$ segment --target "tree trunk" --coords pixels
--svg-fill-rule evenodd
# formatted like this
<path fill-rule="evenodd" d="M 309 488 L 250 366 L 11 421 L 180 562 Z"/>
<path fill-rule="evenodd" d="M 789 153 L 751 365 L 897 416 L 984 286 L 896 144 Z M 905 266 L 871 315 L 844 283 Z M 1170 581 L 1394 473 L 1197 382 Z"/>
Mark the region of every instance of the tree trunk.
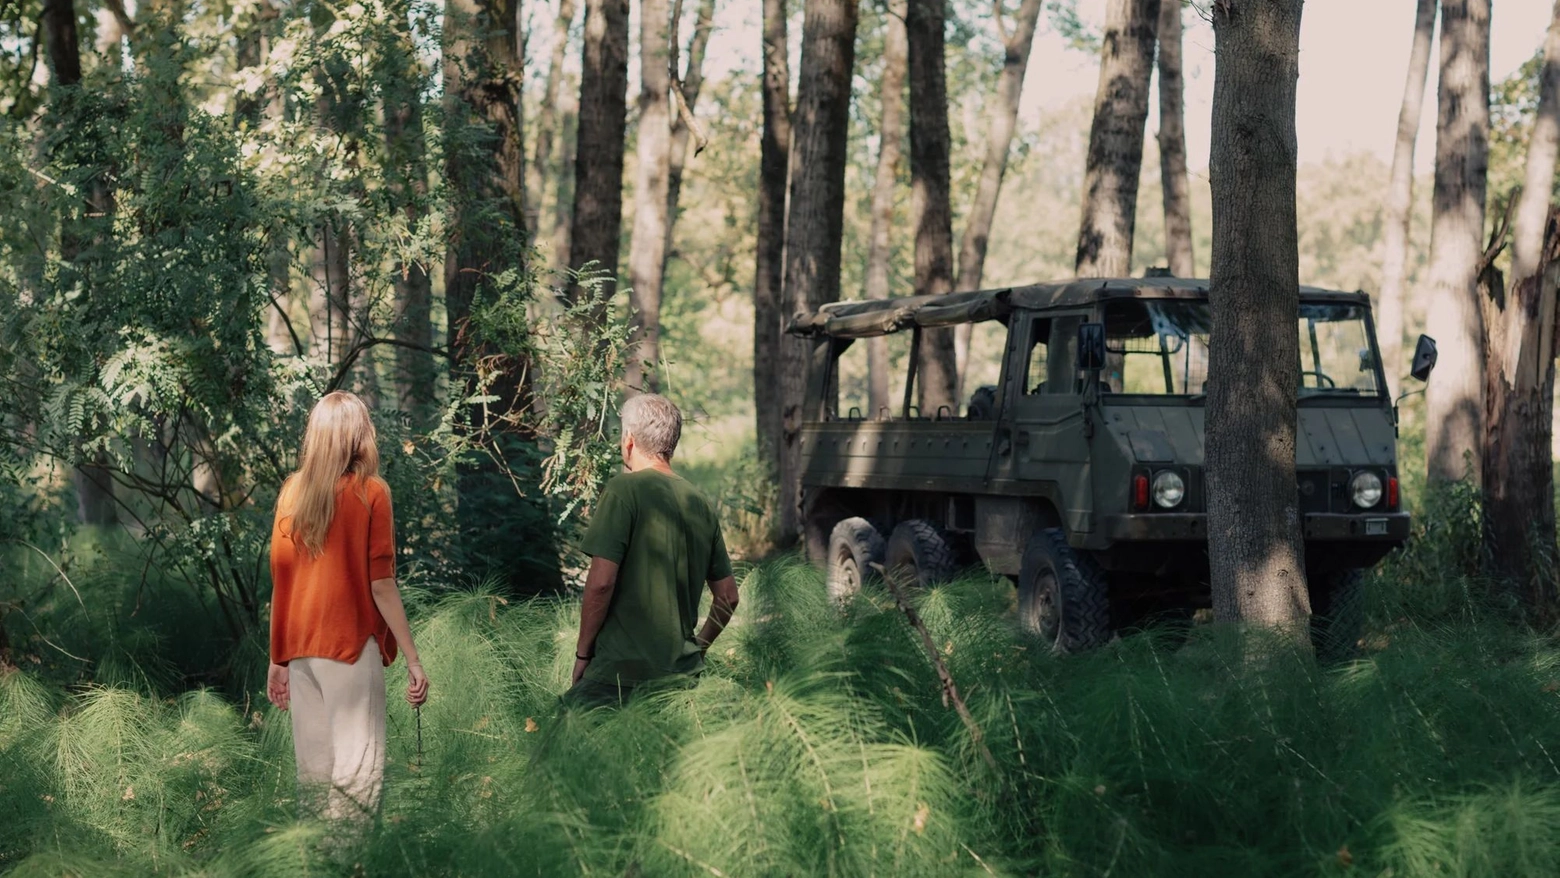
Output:
<path fill-rule="evenodd" d="M 758 191 L 754 302 L 754 394 L 757 454 L 767 474 L 779 479 L 782 466 L 783 398 L 780 391 L 782 322 L 782 283 L 785 247 L 786 201 L 791 133 L 787 0 L 763 0 L 762 97 L 764 121 L 760 147 L 760 186 Z M 786 511 L 792 504 L 782 503 L 781 517 L 792 513 Z"/>
<path fill-rule="evenodd" d="M 71 88 L 80 85 L 82 73 L 74 0 L 47 0 L 42 17 L 42 38 L 54 84 L 62 88 Z M 117 519 L 113 485 L 108 468 L 109 460 L 106 452 L 99 450 L 74 471 L 73 479 L 77 501 L 77 518 L 81 523 L 105 525 L 114 523 Z M 80 259 L 89 239 L 105 220 L 109 222 L 114 208 L 112 194 L 102 180 L 102 174 L 94 174 L 81 207 L 82 217 L 64 217 L 61 233 L 61 258 L 67 265 Z"/>
<path fill-rule="evenodd" d="M 320 229 L 316 251 L 311 316 L 312 328 L 311 353 L 333 369 L 349 348 L 351 322 L 350 301 L 350 238 L 343 227 L 345 220 L 332 216 Z"/>
<path fill-rule="evenodd" d="M 790 178 L 790 199 L 786 219 L 783 313 L 788 314 L 814 310 L 839 296 L 848 127 L 857 16 L 857 0 L 806 0 Z M 793 337 L 781 339 L 779 379 L 783 417 L 781 440 L 781 539 L 786 542 L 797 533 L 800 495 L 800 430 L 804 417 L 803 404 L 811 370 L 811 342 Z"/>
<path fill-rule="evenodd" d="M 535 150 L 528 177 L 527 227 L 533 240 L 540 236 L 540 214 L 550 172 L 551 157 L 557 132 L 558 107 L 569 34 L 576 10 L 574 0 L 559 0 L 558 11 L 554 19 L 553 38 L 543 101 L 538 109 L 535 127 Z"/>
<path fill-rule="evenodd" d="M 1108 0 L 1101 68 L 1086 161 L 1083 209 L 1075 264 L 1077 275 L 1084 277 L 1124 277 L 1130 273 L 1136 205 L 1160 0 Z"/>
<path fill-rule="evenodd" d="M 912 212 L 916 228 L 915 251 L 915 295 L 944 294 L 951 291 L 953 280 L 953 253 L 951 223 L 950 174 L 951 141 L 948 124 L 944 54 L 945 0 L 908 0 L 906 24 L 908 39 Z M 946 405 L 955 416 L 959 410 L 954 333 L 951 328 L 925 330 L 921 334 L 917 379 L 921 414 L 934 417 Z"/>
<path fill-rule="evenodd" d="M 584 44 L 575 156 L 574 210 L 570 225 L 569 264 L 575 271 L 592 261 L 609 278 L 602 293 L 607 298 L 615 292 L 621 229 L 628 48 L 629 0 L 586 0 Z M 575 286 L 573 296 L 585 295 L 585 289 Z M 600 310 L 604 313 L 609 298 L 603 299 Z"/>
<path fill-rule="evenodd" d="M 1015 129 L 1024 80 L 1041 6 L 1040 0 L 1023 0 L 1016 18 L 1014 30 L 1010 33 L 1002 26 L 1000 2 L 996 9 L 998 26 L 1004 41 L 1004 64 L 996 86 L 998 100 L 992 105 L 984 161 L 975 196 L 961 242 L 956 290 L 965 291 L 977 290 L 981 287 L 990 233 Z M 973 333 L 973 324 L 961 324 L 954 330 L 958 380 L 956 399 L 965 399 L 969 348 Z"/>
<path fill-rule="evenodd" d="M 457 137 L 458 146 L 446 150 L 446 176 L 456 196 L 445 266 L 447 345 L 453 370 L 468 372 L 476 355 L 467 325 L 476 295 L 489 276 L 505 269 L 519 256 L 514 244 L 524 232 L 524 169 L 520 106 L 521 71 L 520 40 L 515 28 L 517 0 L 447 0 L 444 30 L 444 83 L 447 129 L 458 134 L 463 128 L 478 129 L 482 137 Z"/>
<path fill-rule="evenodd" d="M 624 382 L 629 393 L 654 392 L 658 389 L 660 301 L 668 230 L 670 139 L 670 46 L 668 38 L 670 15 L 668 0 L 641 0 L 640 69 L 641 92 L 639 106 L 634 219 L 629 257 L 630 300 L 633 311 Z"/>
<path fill-rule="evenodd" d="M 1439 367 L 1427 390 L 1427 460 L 1431 483 L 1446 483 L 1463 479 L 1469 472 L 1469 462 L 1478 460 L 1483 404 L 1483 321 L 1476 280 L 1482 255 L 1488 161 L 1490 0 L 1444 0 L 1441 4 L 1440 73 L 1431 245 L 1430 277 L 1433 306 L 1430 310 L 1429 331 L 1439 344 Z M 1471 475 L 1477 480 L 1480 471 L 1474 466 Z"/>
<path fill-rule="evenodd" d="M 703 81 L 702 70 L 710 38 L 716 5 L 715 0 L 702 0 L 696 15 L 694 30 L 688 45 L 686 71 L 681 75 L 680 87 L 682 98 L 686 102 L 688 115 L 694 114 Z M 672 117 L 672 134 L 668 180 L 668 218 L 663 271 L 673 252 L 673 234 L 678 217 L 681 186 L 692 132 L 680 112 L 674 109 Z M 674 27 L 673 36 L 675 41 L 676 32 Z"/>
<path fill-rule="evenodd" d="M 1182 0 L 1161 0 L 1158 30 L 1158 58 L 1160 126 L 1158 135 L 1168 267 L 1173 275 L 1185 278 L 1196 277 L 1195 261 L 1192 240 L 1189 182 L 1186 161 L 1183 98 L 1184 88 L 1182 62 Z"/>
<path fill-rule="evenodd" d="M 423 78 L 409 19 L 410 5 L 400 1 L 388 7 L 395 38 L 387 49 L 383 74 L 387 188 L 394 208 L 403 214 L 408 229 L 416 230 L 423 222 L 427 212 L 428 176 L 422 100 Z M 395 381 L 397 406 L 420 423 L 431 416 L 435 402 L 435 365 L 432 357 L 431 278 L 423 261 L 412 259 L 399 260 L 394 268 L 394 338 L 403 343 L 395 351 Z"/>
<path fill-rule="evenodd" d="M 1419 128 L 1438 0 L 1418 0 L 1411 54 L 1399 117 L 1384 220 L 1384 257 L 1379 298 L 1378 337 L 1383 367 L 1391 395 L 1396 396 L 1403 373 L 1402 352 L 1406 262 L 1412 210 L 1414 153 Z"/>
<path fill-rule="evenodd" d="M 1298 513 L 1295 465 L 1299 279 L 1296 207 L 1296 153 L 1295 110 L 1302 0 L 1226 0 L 1212 7 L 1216 57 L 1210 172 L 1214 213 L 1210 298 L 1214 326 L 1210 352 L 1206 447 L 1211 578 L 1215 618 L 1283 628 L 1297 635 L 1310 614 Z"/>
<path fill-rule="evenodd" d="M 1530 140 L 1524 182 L 1515 211 L 1512 246 L 1511 282 L 1504 300 L 1500 345 L 1490 344 L 1483 450 L 1483 519 L 1486 554 L 1495 581 L 1515 584 L 1537 623 L 1550 624 L 1557 614 L 1557 592 L 1552 573 L 1556 539 L 1552 454 L 1556 287 L 1560 280 L 1560 214 L 1551 213 L 1550 200 L 1560 148 L 1560 4 L 1557 0 L 1545 44 L 1538 108 Z"/>
<path fill-rule="evenodd" d="M 569 131 L 577 129 L 577 92 L 569 91 L 560 97 L 559 142 L 559 164 L 555 177 L 556 192 L 553 204 L 552 261 L 555 266 L 561 269 L 571 265 L 571 241 L 576 165 L 576 151 L 569 142 Z"/>
<path fill-rule="evenodd" d="M 900 159 L 904 134 L 905 84 L 908 71 L 908 37 L 906 31 L 907 0 L 888 0 L 884 25 L 883 68 L 880 92 L 882 113 L 879 131 L 880 149 L 876 167 L 870 212 L 869 253 L 865 284 L 865 298 L 884 299 L 891 295 L 890 266 L 892 249 L 891 240 Z M 889 362 L 886 337 L 878 336 L 864 340 L 868 353 L 869 417 L 874 417 L 893 404 L 889 397 Z"/>

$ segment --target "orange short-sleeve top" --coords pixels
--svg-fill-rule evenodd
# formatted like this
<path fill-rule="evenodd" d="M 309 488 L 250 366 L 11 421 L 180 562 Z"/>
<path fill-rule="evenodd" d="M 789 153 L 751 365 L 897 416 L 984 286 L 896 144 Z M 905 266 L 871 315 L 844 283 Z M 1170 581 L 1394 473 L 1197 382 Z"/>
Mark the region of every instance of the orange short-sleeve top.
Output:
<path fill-rule="evenodd" d="M 398 647 L 373 599 L 370 586 L 373 581 L 395 577 L 395 544 L 390 492 L 385 482 L 377 477 L 363 479 L 354 474 L 343 475 L 336 485 L 335 511 L 320 555 L 316 557 L 292 540 L 287 492 L 283 491 L 274 517 L 270 554 L 273 590 L 271 613 L 270 661 L 282 665 L 295 658 L 317 657 L 352 663 L 357 660 L 369 636 L 375 636 L 385 666 L 394 660 Z"/>

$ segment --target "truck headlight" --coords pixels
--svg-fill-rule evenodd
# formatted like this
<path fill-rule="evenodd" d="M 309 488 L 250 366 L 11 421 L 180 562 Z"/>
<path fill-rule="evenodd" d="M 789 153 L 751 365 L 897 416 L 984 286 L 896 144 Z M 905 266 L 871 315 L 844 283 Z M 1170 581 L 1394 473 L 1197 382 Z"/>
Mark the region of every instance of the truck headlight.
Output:
<path fill-rule="evenodd" d="M 1171 509 L 1180 504 L 1185 495 L 1185 482 L 1178 473 L 1171 471 L 1164 471 L 1157 474 L 1153 481 L 1153 499 L 1156 505 L 1165 509 Z"/>
<path fill-rule="evenodd" d="M 1366 471 L 1357 473 L 1350 482 L 1351 499 L 1356 506 L 1362 509 L 1374 508 L 1381 500 L 1383 493 L 1383 486 L 1381 478 L 1377 474 Z"/>

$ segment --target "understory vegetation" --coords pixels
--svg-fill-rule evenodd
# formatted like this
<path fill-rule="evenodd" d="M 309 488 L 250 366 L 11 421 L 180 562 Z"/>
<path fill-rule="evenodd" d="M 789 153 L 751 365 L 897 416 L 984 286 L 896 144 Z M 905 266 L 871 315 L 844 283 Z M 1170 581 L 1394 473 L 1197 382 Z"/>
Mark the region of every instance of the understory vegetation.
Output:
<path fill-rule="evenodd" d="M 1017 633 L 1008 581 L 976 575 L 916 595 L 920 613 L 971 712 L 971 728 L 947 705 L 919 638 L 883 591 L 869 589 L 842 611 L 828 604 L 819 572 L 788 558 L 744 569 L 742 604 L 698 689 L 648 695 L 620 711 L 560 713 L 556 697 L 566 686 L 579 605 L 570 598 L 507 599 L 496 591 L 411 587 L 417 638 L 435 687 L 420 724 L 405 703 L 391 698 L 389 779 L 382 821 L 340 860 L 320 852 L 329 827 L 295 821 L 289 722 L 260 696 L 264 652 L 250 646 L 208 687 L 190 689 L 178 666 L 213 667 L 177 595 L 120 593 L 113 545 L 78 545 L 70 586 L 58 581 L 55 613 L 97 620 L 95 630 L 36 619 L 49 629 L 82 632 L 67 643 L 34 634 L 0 675 L 0 870 L 17 875 L 991 875 L 1552 875 L 1560 873 L 1560 648 L 1485 603 L 1481 584 L 1455 574 L 1459 537 L 1454 530 L 1417 541 L 1377 572 L 1361 656 L 1331 667 L 1280 650 L 1256 663 L 1230 633 L 1212 625 L 1131 635 L 1093 654 L 1058 659 Z M 78 662 L 65 655 L 107 644 Z"/>

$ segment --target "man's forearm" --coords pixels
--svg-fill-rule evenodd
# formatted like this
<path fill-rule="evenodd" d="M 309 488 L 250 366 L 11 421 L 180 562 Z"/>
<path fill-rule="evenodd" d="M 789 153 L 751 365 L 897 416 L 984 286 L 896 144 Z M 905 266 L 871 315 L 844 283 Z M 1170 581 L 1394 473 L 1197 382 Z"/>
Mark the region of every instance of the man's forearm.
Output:
<path fill-rule="evenodd" d="M 722 632 L 731 619 L 738 602 L 738 596 L 735 580 L 730 577 L 711 584 L 712 600 L 710 612 L 698 636 L 698 643 L 702 649 L 707 649 Z"/>
<path fill-rule="evenodd" d="M 588 573 L 582 603 L 581 625 L 576 647 L 576 657 L 590 658 L 594 653 L 596 639 L 604 623 L 615 589 L 618 565 L 600 558 L 594 558 Z"/>

